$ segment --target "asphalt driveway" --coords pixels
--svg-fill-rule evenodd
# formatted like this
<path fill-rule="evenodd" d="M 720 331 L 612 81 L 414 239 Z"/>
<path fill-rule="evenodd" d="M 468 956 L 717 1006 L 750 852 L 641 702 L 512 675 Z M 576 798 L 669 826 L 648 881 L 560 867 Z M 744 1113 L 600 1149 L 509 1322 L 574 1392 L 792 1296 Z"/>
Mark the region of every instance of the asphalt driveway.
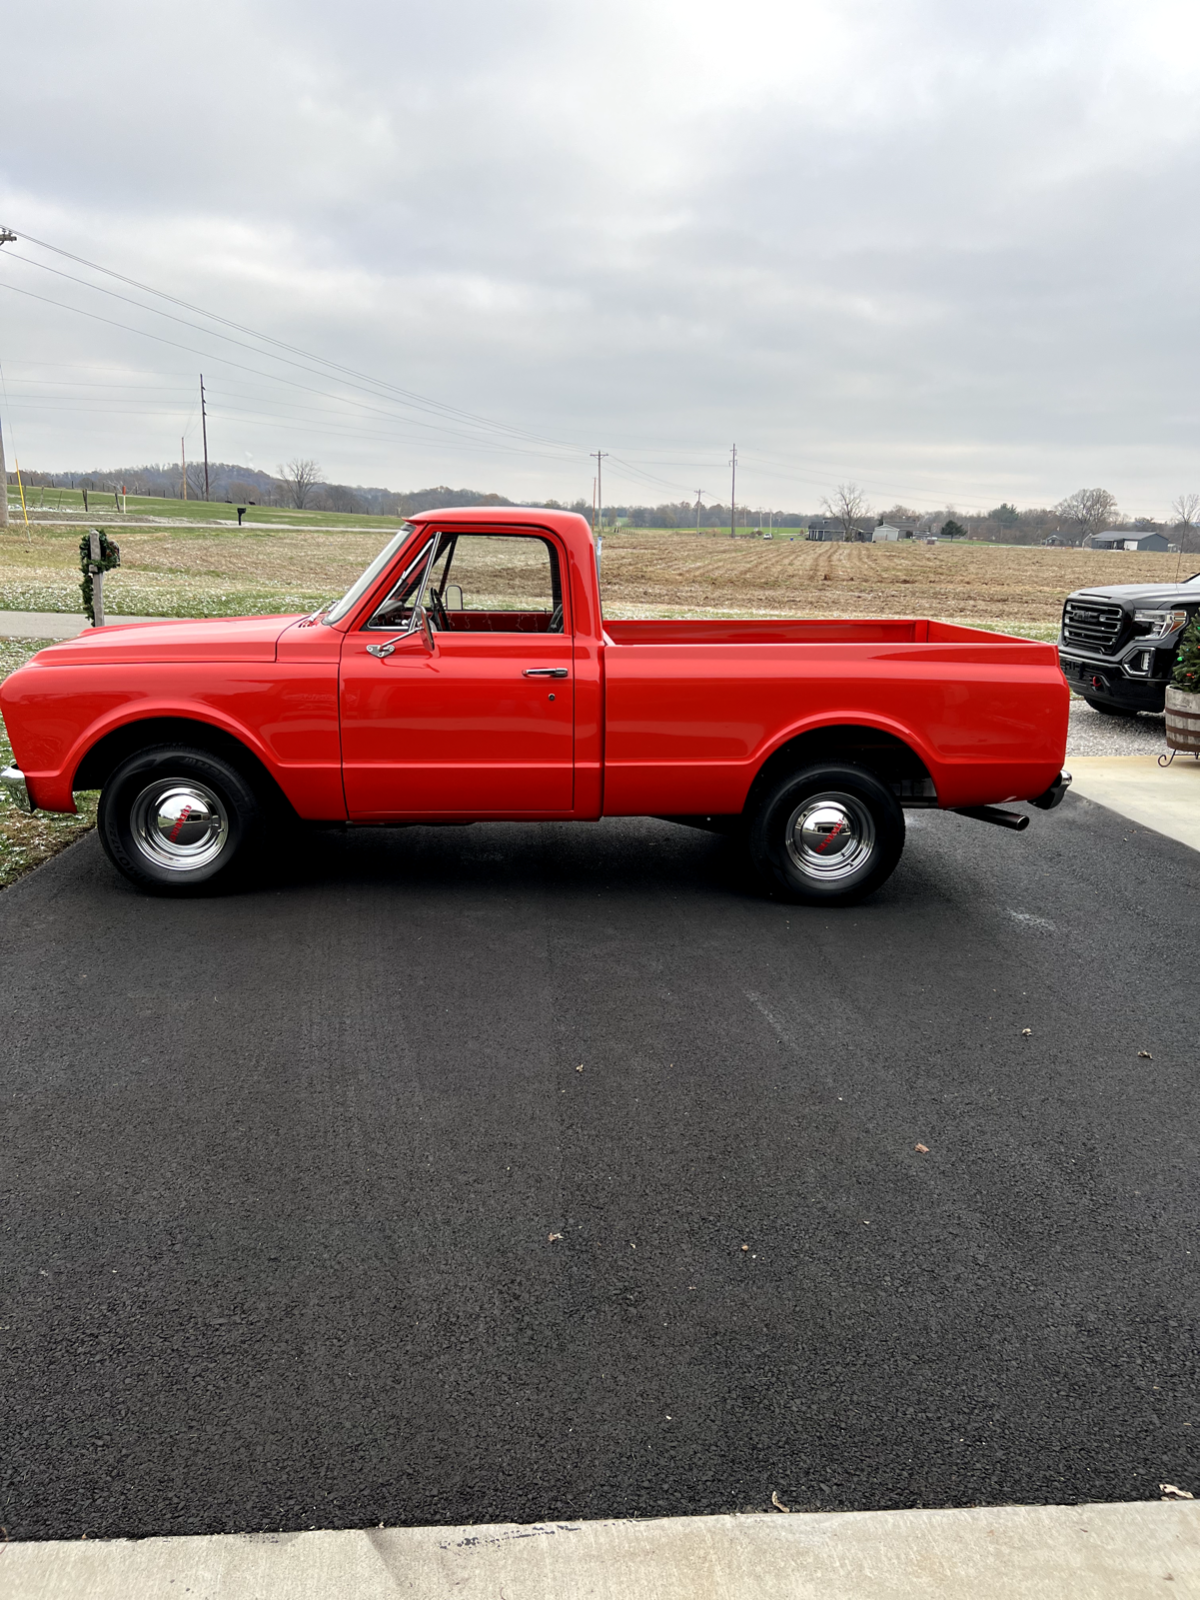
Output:
<path fill-rule="evenodd" d="M 915 815 L 902 868 L 873 903 L 836 915 L 774 905 L 745 892 L 723 841 L 656 822 L 320 835 L 291 877 L 244 897 L 173 903 L 141 899 L 113 875 L 91 836 L 0 897 L 1 1524 L 16 1538 L 703 1513 L 766 1507 L 849 1509 L 1157 1497 L 1160 1480 L 1200 1490 L 1197 988 L 1199 855 L 1075 797 L 1020 836 L 947 815 Z"/>

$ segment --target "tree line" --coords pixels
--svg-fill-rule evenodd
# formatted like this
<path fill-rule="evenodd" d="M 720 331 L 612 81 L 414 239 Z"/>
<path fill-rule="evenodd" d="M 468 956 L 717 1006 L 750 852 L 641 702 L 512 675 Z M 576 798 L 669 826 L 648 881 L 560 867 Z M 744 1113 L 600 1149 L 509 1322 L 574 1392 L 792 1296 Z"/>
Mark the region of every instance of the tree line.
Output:
<path fill-rule="evenodd" d="M 833 526 L 847 539 L 868 539 L 881 521 L 900 525 L 917 533 L 998 543 L 1035 545 L 1050 542 L 1077 545 L 1107 528 L 1161 532 L 1186 551 L 1200 550 L 1200 493 L 1183 492 L 1176 496 L 1167 519 L 1123 515 L 1115 495 L 1103 488 L 1081 488 L 1052 506 L 1020 508 L 1006 501 L 981 514 L 958 511 L 951 503 L 937 511 L 922 511 L 897 503 L 876 511 L 858 485 L 849 481 L 821 500 L 819 512 L 809 513 L 790 509 L 737 506 L 735 527 L 749 531 Z M 440 485 L 409 492 L 328 482 L 318 461 L 295 457 L 272 474 L 234 463 L 208 463 L 210 501 L 402 518 L 450 506 L 526 505 L 574 511 L 592 520 L 594 507 L 581 498 L 568 503 L 552 499 L 512 500 L 500 494 Z M 102 490 L 164 498 L 185 498 L 181 466 L 173 463 L 84 472 L 22 472 L 26 486 Z M 729 529 L 730 505 L 680 500 L 656 504 L 620 503 L 604 506 L 605 527 L 617 524 L 654 529 Z M 186 499 L 204 499 L 204 465 L 188 464 Z"/>

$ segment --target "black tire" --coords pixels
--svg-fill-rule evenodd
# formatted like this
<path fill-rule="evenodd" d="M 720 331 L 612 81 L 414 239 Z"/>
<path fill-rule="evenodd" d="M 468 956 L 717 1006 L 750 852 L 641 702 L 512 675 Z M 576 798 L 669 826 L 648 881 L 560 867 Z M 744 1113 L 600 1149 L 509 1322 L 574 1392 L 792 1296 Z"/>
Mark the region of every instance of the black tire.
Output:
<path fill-rule="evenodd" d="M 1138 713 L 1137 708 L 1129 708 L 1098 700 L 1085 696 L 1086 703 L 1094 710 L 1104 715 L 1128 718 L 1136 717 Z"/>
<path fill-rule="evenodd" d="M 111 862 L 134 886 L 147 893 L 179 896 L 220 891 L 242 881 L 263 837 L 263 809 L 246 777 L 221 758 L 199 749 L 163 745 L 147 748 L 124 760 L 103 787 L 98 805 L 97 825 L 102 845 Z"/>
<path fill-rule="evenodd" d="M 879 888 L 894 871 L 904 847 L 905 826 L 902 808 L 893 793 L 868 770 L 850 765 L 821 764 L 791 773 L 771 786 L 754 808 L 749 821 L 748 844 L 755 867 L 776 897 L 796 903 L 831 906 L 856 903 Z"/>

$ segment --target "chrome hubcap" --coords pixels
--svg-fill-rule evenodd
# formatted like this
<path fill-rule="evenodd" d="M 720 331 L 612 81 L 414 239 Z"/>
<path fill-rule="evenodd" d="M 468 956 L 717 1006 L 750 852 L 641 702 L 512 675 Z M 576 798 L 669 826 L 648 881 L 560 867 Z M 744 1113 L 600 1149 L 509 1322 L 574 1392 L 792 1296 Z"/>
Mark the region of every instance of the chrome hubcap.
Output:
<path fill-rule="evenodd" d="M 860 869 L 872 854 L 875 844 L 875 830 L 870 811 L 854 796 L 840 792 L 808 796 L 793 812 L 788 821 L 785 834 L 787 851 L 794 865 L 806 875 L 827 881 L 848 877 Z"/>
<path fill-rule="evenodd" d="M 177 871 L 189 871 L 209 864 L 219 855 L 228 837 L 228 817 L 224 806 L 218 796 L 205 786 L 192 780 L 163 779 L 145 788 L 134 802 L 131 814 L 132 835 L 138 849 L 157 866 Z"/>

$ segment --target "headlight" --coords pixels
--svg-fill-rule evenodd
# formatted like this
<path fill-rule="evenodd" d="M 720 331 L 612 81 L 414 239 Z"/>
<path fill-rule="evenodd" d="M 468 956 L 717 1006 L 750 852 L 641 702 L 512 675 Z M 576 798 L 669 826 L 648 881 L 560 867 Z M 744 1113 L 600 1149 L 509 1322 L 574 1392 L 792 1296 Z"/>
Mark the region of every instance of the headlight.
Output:
<path fill-rule="evenodd" d="M 1136 610 L 1134 614 L 1134 623 L 1144 629 L 1146 637 L 1161 639 L 1183 627 L 1189 618 L 1185 610 Z"/>

